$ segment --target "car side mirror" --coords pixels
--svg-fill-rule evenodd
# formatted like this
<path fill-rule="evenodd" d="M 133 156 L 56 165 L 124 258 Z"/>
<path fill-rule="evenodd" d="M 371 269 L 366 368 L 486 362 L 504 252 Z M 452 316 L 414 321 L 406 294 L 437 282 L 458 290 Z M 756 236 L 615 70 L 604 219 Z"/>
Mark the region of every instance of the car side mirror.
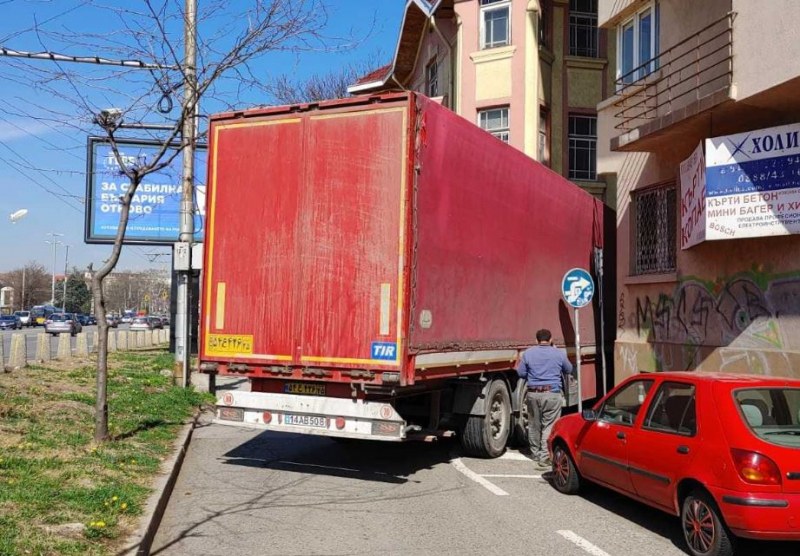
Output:
<path fill-rule="evenodd" d="M 594 409 L 584 409 L 582 412 L 582 416 L 585 421 L 592 422 L 597 420 L 598 416 Z"/>

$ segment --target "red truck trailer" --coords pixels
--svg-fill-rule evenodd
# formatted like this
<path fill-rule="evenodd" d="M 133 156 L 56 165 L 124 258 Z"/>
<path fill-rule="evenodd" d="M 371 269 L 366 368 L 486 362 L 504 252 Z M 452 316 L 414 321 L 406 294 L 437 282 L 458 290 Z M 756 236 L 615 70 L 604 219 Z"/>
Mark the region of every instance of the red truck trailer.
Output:
<path fill-rule="evenodd" d="M 248 377 L 251 391 L 227 391 L 218 397 L 217 423 L 327 436 L 394 441 L 459 434 L 468 453 L 492 457 L 501 454 L 510 438 L 525 439 L 524 384 L 513 371 L 521 351 L 533 343 L 536 329 L 551 328 L 556 341 L 575 356 L 572 315 L 561 298 L 561 279 L 571 267 L 591 268 L 594 250 L 602 246 L 603 204 L 575 185 L 424 96 L 406 92 L 285 107 L 265 108 L 221 114 L 211 117 L 200 359 L 202 372 Z M 581 315 L 583 398 L 593 398 L 599 391 L 595 362 L 595 308 L 587 307 Z"/>

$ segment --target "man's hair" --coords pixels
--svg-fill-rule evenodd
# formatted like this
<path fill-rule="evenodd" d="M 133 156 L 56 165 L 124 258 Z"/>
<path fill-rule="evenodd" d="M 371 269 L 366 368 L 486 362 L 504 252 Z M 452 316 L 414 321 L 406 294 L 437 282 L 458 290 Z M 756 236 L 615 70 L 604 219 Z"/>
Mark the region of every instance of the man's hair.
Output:
<path fill-rule="evenodd" d="M 552 336 L 550 330 L 546 329 L 541 329 L 536 332 L 536 338 L 537 342 L 546 342 L 550 341 Z"/>

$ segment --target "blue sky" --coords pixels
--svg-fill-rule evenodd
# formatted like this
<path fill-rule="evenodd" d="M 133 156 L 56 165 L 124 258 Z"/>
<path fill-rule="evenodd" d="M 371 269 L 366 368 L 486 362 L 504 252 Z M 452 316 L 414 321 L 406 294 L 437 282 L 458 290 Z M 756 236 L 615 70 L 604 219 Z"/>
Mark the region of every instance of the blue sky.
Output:
<path fill-rule="evenodd" d="M 52 247 L 46 243 L 48 232 L 64 234 L 58 239 L 69 246 L 69 267 L 85 268 L 92 261 L 97 268 L 110 253 L 111 247 L 84 244 L 84 199 L 86 187 L 86 139 L 92 127 L 68 116 L 76 107 L 64 100 L 71 95 L 72 82 L 57 83 L 52 87 L 64 94 L 53 94 L 31 84 L 31 75 L 8 58 L 0 56 L 0 238 L 0 272 L 18 268 L 30 261 L 40 262 L 49 270 L 53 260 Z M 387 62 L 393 53 L 403 12 L 405 0 L 324 0 L 329 16 L 324 35 L 337 38 L 348 37 L 345 41 L 330 41 L 341 46 L 334 52 L 326 52 L 318 45 L 311 51 L 287 54 L 267 54 L 252 65 L 253 73 L 267 80 L 282 73 L 300 79 L 379 56 Z M 103 52 L 93 47 L 92 33 L 106 34 L 107 45 L 113 44 L 115 30 L 120 24 L 120 18 L 109 17 L 110 12 L 96 9 L 91 0 L 0 0 L 0 46 L 19 51 L 42 51 L 44 47 L 74 56 L 97 55 L 118 58 L 115 52 Z M 129 98 L 123 90 L 132 84 L 108 79 L 108 71 L 93 65 L 69 64 L 68 70 L 79 71 L 97 87 L 87 96 L 97 106 L 115 106 Z M 154 253 L 170 253 L 169 247 L 126 246 L 117 269 L 161 268 L 170 260 L 167 256 L 153 257 Z M 213 17 L 199 22 L 201 35 L 228 32 Z M 142 9 L 139 0 L 108 0 L 102 4 Z M 271 104 L 263 94 L 244 94 L 245 104 Z M 9 214 L 24 207 L 29 214 L 17 223 L 10 223 Z M 59 244 L 57 258 L 58 273 L 64 268 L 64 247 Z M 221 110 L 221 105 L 201 104 L 201 112 L 206 114 Z M 58 40 L 65 35 L 86 37 L 70 44 Z M 53 62 L 33 62 L 43 71 L 53 68 Z M 39 112 L 47 115 L 43 121 L 28 116 Z M 211 0 L 198 0 L 200 10 L 209 5 Z M 247 5 L 249 0 L 230 0 L 235 5 Z M 235 81 L 227 81 L 225 87 L 235 87 Z M 154 0 L 154 5 L 162 4 L 165 0 Z M 38 25 L 42 32 L 32 30 Z"/>

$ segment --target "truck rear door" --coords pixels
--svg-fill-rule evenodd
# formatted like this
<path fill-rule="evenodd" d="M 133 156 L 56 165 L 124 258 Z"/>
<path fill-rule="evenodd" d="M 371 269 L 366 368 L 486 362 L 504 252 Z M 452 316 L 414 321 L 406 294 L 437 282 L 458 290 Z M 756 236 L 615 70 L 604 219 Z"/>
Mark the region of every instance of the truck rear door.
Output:
<path fill-rule="evenodd" d="M 203 349 L 206 359 L 269 364 L 288 364 L 317 367 L 398 367 L 402 348 L 407 178 L 407 139 L 408 102 L 362 109 L 343 108 L 215 121 L 212 127 L 206 257 Z"/>

